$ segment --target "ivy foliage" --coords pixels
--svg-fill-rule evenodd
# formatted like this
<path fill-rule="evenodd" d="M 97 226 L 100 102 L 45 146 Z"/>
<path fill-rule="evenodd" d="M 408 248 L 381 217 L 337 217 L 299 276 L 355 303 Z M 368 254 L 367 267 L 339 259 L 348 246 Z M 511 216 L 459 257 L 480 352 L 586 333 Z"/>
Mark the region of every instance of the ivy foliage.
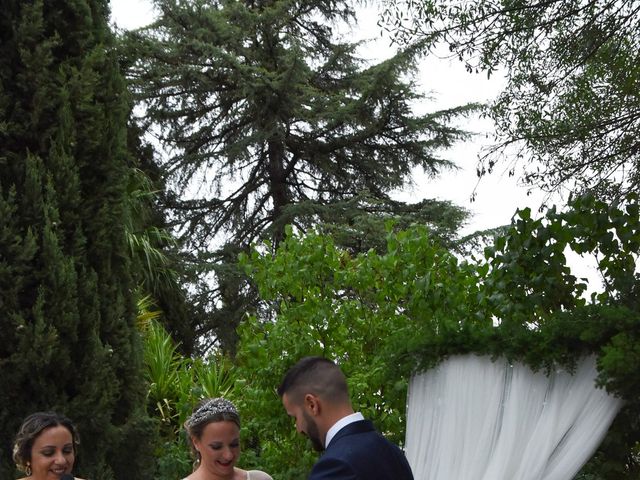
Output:
<path fill-rule="evenodd" d="M 622 476 L 637 468 L 632 457 L 639 439 L 638 424 L 640 382 L 636 374 L 640 361 L 640 318 L 637 295 L 640 279 L 636 266 L 640 235 L 637 197 L 630 197 L 624 206 L 607 204 L 592 196 L 576 198 L 564 212 L 551 208 L 541 220 L 532 218 L 529 209 L 517 212 L 509 229 L 480 258 L 460 259 L 429 238 L 428 229 L 418 226 L 396 233 L 389 227 L 385 252 L 370 251 L 354 255 L 336 245 L 331 237 L 315 233 L 295 236 L 291 230 L 274 255 L 267 245 L 257 247 L 240 261 L 257 286 L 264 302 L 262 316 L 252 316 L 241 329 L 241 346 L 238 359 L 246 383 L 245 398 L 264 448 L 264 468 L 284 479 L 302 476 L 313 460 L 289 423 L 274 391 L 287 367 L 303 355 L 320 354 L 339 361 L 349 380 L 355 408 L 374 420 L 377 426 L 399 444 L 403 442 L 406 387 L 411 374 L 433 366 L 450 355 L 473 352 L 523 361 L 537 371 L 560 364 L 571 370 L 576 359 L 588 353 L 598 356 L 599 384 L 627 401 L 603 448 L 608 448 L 601 467 Z M 573 275 L 566 262 L 568 252 L 595 255 L 603 281 L 603 290 L 585 298 L 587 281 Z"/>

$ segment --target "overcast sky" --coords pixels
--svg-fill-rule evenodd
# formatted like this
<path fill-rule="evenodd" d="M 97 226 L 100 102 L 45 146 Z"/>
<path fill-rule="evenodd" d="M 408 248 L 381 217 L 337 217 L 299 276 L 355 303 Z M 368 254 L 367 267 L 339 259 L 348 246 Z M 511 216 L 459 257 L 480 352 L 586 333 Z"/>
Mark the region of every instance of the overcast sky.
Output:
<path fill-rule="evenodd" d="M 508 224 L 516 209 L 530 207 L 534 216 L 539 216 L 538 211 L 544 196 L 538 192 L 527 195 L 527 189 L 518 185 L 517 177 L 509 177 L 504 168 L 497 167 L 494 173 L 478 182 L 476 171 L 478 153 L 490 140 L 487 136 L 491 131 L 491 123 L 472 118 L 463 125 L 465 129 L 480 133 L 475 139 L 456 146 L 440 154 L 458 165 L 459 169 L 431 180 L 416 174 L 414 187 L 398 193 L 397 198 L 411 202 L 426 198 L 449 200 L 470 210 L 472 214 L 468 225 L 462 230 L 461 235 L 476 231 Z M 498 76 L 489 80 L 484 74 L 469 74 L 457 60 L 431 58 L 421 61 L 417 82 L 424 93 L 428 93 L 433 99 L 418 107 L 426 112 L 462 105 L 469 102 L 485 102 L 495 97 L 504 83 Z M 111 0 L 112 20 L 119 28 L 130 29 L 148 24 L 153 18 L 152 0 Z M 362 53 L 373 60 L 392 53 L 388 40 L 380 39 L 380 29 L 376 26 L 377 14 L 376 8 L 370 8 L 359 13 L 358 22 L 361 31 L 354 33 L 354 40 L 368 36 L 374 39 L 370 48 Z M 582 261 L 571 259 L 571 265 L 575 275 L 596 278 L 593 267 Z M 476 197 L 474 202 L 469 201 L 475 187 Z"/>

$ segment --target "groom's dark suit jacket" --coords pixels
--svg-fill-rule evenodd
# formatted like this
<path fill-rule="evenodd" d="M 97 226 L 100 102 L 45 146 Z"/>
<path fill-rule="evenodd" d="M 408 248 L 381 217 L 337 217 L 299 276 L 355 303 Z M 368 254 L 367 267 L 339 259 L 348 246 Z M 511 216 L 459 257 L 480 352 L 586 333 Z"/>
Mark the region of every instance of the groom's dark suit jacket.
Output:
<path fill-rule="evenodd" d="M 362 420 L 350 424 L 338 431 L 323 454 L 313 467 L 309 480 L 347 479 L 354 480 L 413 480 L 412 472 L 403 452 L 395 445 L 378 433 L 371 422 L 367 420 Z"/>

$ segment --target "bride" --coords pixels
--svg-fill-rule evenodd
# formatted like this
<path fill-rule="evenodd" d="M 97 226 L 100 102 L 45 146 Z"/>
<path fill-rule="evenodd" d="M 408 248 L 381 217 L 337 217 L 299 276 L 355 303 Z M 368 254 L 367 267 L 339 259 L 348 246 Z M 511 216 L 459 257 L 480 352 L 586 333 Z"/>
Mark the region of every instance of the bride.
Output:
<path fill-rule="evenodd" d="M 261 470 L 252 470 L 248 471 L 235 467 L 240 455 L 240 418 L 237 410 L 233 403 L 223 398 L 211 398 L 199 403 L 184 424 L 195 460 L 193 473 L 183 480 L 272 480 L 271 476 Z"/>

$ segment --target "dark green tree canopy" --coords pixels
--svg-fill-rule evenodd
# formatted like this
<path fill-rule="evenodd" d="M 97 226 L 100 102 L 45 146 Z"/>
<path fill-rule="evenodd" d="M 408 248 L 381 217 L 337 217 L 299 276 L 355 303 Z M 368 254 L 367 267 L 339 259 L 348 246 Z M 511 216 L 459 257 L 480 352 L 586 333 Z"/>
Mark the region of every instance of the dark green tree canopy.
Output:
<path fill-rule="evenodd" d="M 433 49 L 444 43 L 455 56 L 465 63 L 469 71 L 505 74 L 508 82 L 506 88 L 487 112 L 496 121 L 498 142 L 481 160 L 479 175 L 490 173 L 497 161 L 507 162 L 509 168 L 522 167 L 524 183 L 551 191 L 592 192 L 612 199 L 640 189 L 640 145 L 637 134 L 640 124 L 640 4 L 635 0 L 612 1 L 590 0 L 550 1 L 540 2 L 489 0 L 450 3 L 443 0 L 386 0 L 383 15 L 386 26 L 400 42 L 419 42 L 424 48 Z"/>
<path fill-rule="evenodd" d="M 201 334 L 216 328 L 220 338 L 234 338 L 234 333 L 217 329 L 227 323 L 234 329 L 256 298 L 235 266 L 237 253 L 257 241 L 270 238 L 276 245 L 283 237 L 284 228 L 288 223 L 303 231 L 313 225 L 335 223 L 345 226 L 342 231 L 362 235 L 362 216 L 375 211 L 380 225 L 387 216 L 401 215 L 444 225 L 443 216 L 456 207 L 442 203 L 411 206 L 390 200 L 390 192 L 408 183 L 415 168 L 422 168 L 432 176 L 453 165 L 438 153 L 468 135 L 450 122 L 455 118 L 475 110 L 475 104 L 419 116 L 412 111 L 412 104 L 421 99 L 410 79 L 418 51 L 410 48 L 381 63 L 370 65 L 357 56 L 359 45 L 332 35 L 332 28 L 354 25 L 354 11 L 350 3 L 320 0 L 251 2 L 198 0 L 183 2 L 156 0 L 159 17 L 153 25 L 125 35 L 125 59 L 134 92 L 144 110 L 143 124 L 167 152 L 161 164 L 169 190 L 165 205 L 170 210 L 169 224 L 175 227 L 202 280 L 192 289 L 202 310 Z M 463 209 L 450 216 L 447 235 L 465 219 Z M 355 247 L 359 241 L 344 238 Z"/>
<path fill-rule="evenodd" d="M 317 207 L 310 216 L 289 206 L 308 202 L 321 206 L 348 199 L 365 190 L 383 200 L 391 190 L 405 184 L 413 168 L 419 165 L 433 175 L 450 164 L 435 153 L 465 135 L 446 122 L 470 108 L 417 116 L 412 113 L 410 103 L 420 98 L 410 82 L 402 80 L 413 68 L 416 51 L 408 50 L 378 65 L 364 66 L 355 53 L 357 45 L 337 41 L 331 35 L 330 22 L 353 19 L 354 12 L 347 3 L 316 1 L 294 2 L 283 0 L 257 3 L 197 1 L 191 2 L 156 1 L 162 15 L 155 24 L 130 36 L 137 60 L 129 71 L 137 94 L 144 104 L 146 118 L 169 151 L 166 167 L 180 193 L 186 193 L 191 199 L 175 202 L 176 219 L 194 244 L 206 244 L 218 232 L 226 231 L 231 242 L 247 245 L 261 237 L 277 221 L 278 227 L 270 234 L 279 239 L 284 223 L 307 224 L 322 216 L 323 210 Z"/>
<path fill-rule="evenodd" d="M 135 325 L 134 274 L 126 242 L 124 220 L 128 215 L 127 183 L 132 171 L 126 146 L 128 107 L 125 79 L 120 73 L 112 37 L 107 26 L 107 2 L 94 0 L 58 1 L 4 1 L 0 18 L 0 382 L 2 390 L 0 397 L 0 478 L 16 478 L 10 455 L 12 440 L 22 419 L 33 411 L 54 409 L 69 416 L 78 426 L 82 440 L 75 471 L 83 477 L 107 480 L 118 478 L 149 478 L 144 471 L 150 466 L 154 429 L 143 409 L 145 394 L 141 367 L 142 353 Z"/>

